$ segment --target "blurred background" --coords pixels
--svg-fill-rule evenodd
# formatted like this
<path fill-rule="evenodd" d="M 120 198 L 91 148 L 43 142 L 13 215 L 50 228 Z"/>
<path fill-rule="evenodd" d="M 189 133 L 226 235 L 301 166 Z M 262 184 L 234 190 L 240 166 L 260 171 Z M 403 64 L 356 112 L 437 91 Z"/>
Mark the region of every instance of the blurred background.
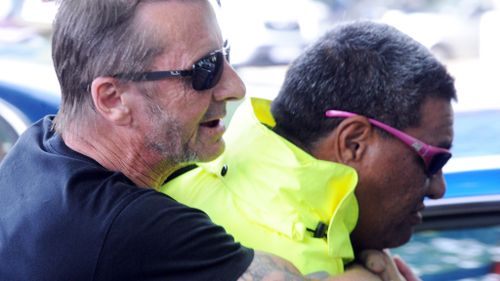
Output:
<path fill-rule="evenodd" d="M 453 151 L 454 157 L 445 170 L 449 189 L 444 199 L 427 203 L 429 211 L 425 214 L 423 225 L 409 244 L 392 251 L 404 257 L 424 280 L 456 280 L 479 281 L 500 280 L 500 89 L 499 85 L 500 75 L 500 0 L 252 0 L 223 0 L 219 16 L 224 33 L 231 45 L 231 62 L 246 83 L 248 96 L 272 98 L 277 94 L 289 63 L 310 43 L 339 22 L 358 19 L 370 19 L 391 24 L 413 37 L 427 47 L 444 63 L 455 78 L 459 101 L 453 105 L 456 112 L 456 137 Z M 51 63 L 50 50 L 51 23 L 57 8 L 54 3 L 40 0 L 0 0 L 0 160 L 15 142 L 18 136 L 32 123 L 46 114 L 57 112 L 60 97 L 57 80 Z M 228 120 L 237 104 L 230 104 Z"/>

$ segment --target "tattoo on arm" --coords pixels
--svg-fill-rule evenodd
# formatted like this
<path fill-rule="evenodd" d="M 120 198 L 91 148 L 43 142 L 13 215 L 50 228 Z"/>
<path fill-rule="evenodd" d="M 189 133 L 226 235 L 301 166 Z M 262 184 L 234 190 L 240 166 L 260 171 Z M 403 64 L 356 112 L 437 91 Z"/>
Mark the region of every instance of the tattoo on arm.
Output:
<path fill-rule="evenodd" d="M 302 276 L 301 274 L 292 264 L 285 260 L 276 256 L 256 251 L 254 258 L 251 264 L 247 270 L 237 281 L 267 281 L 265 280 L 274 281 L 300 281 L 309 280 Z"/>

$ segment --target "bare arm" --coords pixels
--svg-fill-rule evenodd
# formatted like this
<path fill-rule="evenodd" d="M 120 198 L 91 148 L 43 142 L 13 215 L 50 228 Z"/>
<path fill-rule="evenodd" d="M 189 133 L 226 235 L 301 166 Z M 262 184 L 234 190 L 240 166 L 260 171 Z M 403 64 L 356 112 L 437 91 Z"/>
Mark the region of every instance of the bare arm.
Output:
<path fill-rule="evenodd" d="M 253 261 L 247 270 L 237 281 L 303 281 L 307 280 L 312 281 L 314 280 L 318 281 L 322 280 L 327 281 L 359 281 L 380 281 L 381 279 L 360 266 L 354 266 L 341 275 L 333 277 L 331 276 L 321 279 L 303 276 L 291 263 L 281 258 L 274 255 L 256 251 Z"/>

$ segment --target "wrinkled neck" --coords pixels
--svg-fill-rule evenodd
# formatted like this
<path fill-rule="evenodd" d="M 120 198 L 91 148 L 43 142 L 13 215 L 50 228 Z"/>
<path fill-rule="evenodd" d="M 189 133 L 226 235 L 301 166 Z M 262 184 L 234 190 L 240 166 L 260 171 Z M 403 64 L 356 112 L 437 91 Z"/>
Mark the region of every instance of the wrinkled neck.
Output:
<path fill-rule="evenodd" d="M 177 169 L 177 165 L 171 163 L 166 159 L 162 159 L 160 155 L 146 148 L 144 143 L 141 138 L 125 137 L 109 137 L 112 136 L 121 136 L 120 132 L 109 127 L 107 130 L 98 130 L 91 132 L 81 130 L 77 133 L 71 133 L 67 132 L 62 135 L 63 140 L 69 148 L 93 159 L 105 168 L 111 171 L 121 172 L 139 187 L 158 189 L 169 175 Z"/>

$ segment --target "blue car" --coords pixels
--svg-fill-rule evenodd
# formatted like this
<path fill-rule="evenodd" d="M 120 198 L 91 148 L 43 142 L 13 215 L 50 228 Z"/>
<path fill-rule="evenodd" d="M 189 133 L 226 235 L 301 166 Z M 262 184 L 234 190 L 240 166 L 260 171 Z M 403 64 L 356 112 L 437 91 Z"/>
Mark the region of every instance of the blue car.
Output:
<path fill-rule="evenodd" d="M 32 123 L 40 119 L 47 114 L 54 114 L 58 111 L 60 99 L 60 95 L 56 93 L 24 87 L 6 82 L 0 82 L 0 161 L 17 139 L 21 133 L 25 131 Z"/>

